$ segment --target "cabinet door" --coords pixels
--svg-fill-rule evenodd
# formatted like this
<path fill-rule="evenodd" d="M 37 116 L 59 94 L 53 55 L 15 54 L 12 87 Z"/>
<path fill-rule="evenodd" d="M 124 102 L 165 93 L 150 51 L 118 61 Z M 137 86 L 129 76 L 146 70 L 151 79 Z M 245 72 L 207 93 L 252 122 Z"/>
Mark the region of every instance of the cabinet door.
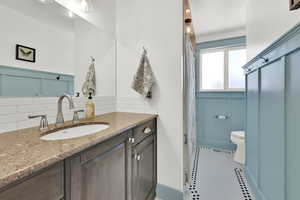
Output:
<path fill-rule="evenodd" d="M 69 181 L 70 189 L 66 189 L 71 192 L 67 195 L 67 199 L 74 200 L 126 200 L 126 182 L 127 178 L 126 167 L 127 158 L 126 145 L 127 137 L 126 136 L 120 136 L 107 142 L 100 144 L 93 148 L 76 156 L 66 163 L 69 170 Z"/>
<path fill-rule="evenodd" d="M 63 163 L 61 162 L 49 168 L 41 171 L 26 179 L 19 182 L 15 183 L 11 186 L 9 186 L 0 190 L 0 199 L 3 200 L 59 200 L 63 199 L 64 195 L 64 172 Z"/>
<path fill-rule="evenodd" d="M 156 180 L 156 165 L 155 136 L 153 135 L 148 137 L 135 147 L 132 161 L 133 161 L 133 200 L 147 200 L 154 199 L 155 194 Z"/>
<path fill-rule="evenodd" d="M 246 120 L 247 118 L 246 129 L 246 148 L 247 157 L 246 155 L 247 162 L 247 166 L 250 172 L 252 177 L 257 183 L 258 179 L 258 160 L 259 158 L 258 153 L 259 131 L 258 127 L 259 105 L 259 73 L 260 72 L 256 71 L 249 74 L 247 76 L 247 99 L 246 106 L 247 112 Z"/>

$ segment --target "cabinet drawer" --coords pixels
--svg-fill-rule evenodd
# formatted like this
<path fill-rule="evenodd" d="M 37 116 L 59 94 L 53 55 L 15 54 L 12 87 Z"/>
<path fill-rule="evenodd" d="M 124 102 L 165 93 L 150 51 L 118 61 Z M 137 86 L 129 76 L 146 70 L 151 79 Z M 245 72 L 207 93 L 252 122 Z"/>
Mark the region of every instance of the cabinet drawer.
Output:
<path fill-rule="evenodd" d="M 3 200 L 58 200 L 63 199 L 64 195 L 64 169 L 63 162 L 57 164 L 32 176 L 5 188 L 0 190 L 0 199 Z"/>
<path fill-rule="evenodd" d="M 133 143 L 138 143 L 148 136 L 152 135 L 152 134 L 156 133 L 156 121 L 155 119 L 148 122 L 135 128 L 134 127 L 133 134 L 133 139 L 134 139 Z"/>

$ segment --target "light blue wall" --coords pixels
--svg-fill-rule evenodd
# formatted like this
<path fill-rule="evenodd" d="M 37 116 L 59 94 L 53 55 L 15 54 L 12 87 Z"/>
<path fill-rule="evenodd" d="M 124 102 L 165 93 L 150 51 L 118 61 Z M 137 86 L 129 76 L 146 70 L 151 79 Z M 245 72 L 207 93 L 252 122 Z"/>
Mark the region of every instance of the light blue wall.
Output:
<path fill-rule="evenodd" d="M 197 100 L 196 104 L 197 108 L 197 141 L 198 145 L 201 145 L 211 147 L 223 148 L 231 150 L 235 149 L 235 145 L 231 143 L 230 137 L 231 131 L 240 130 L 245 130 L 245 92 L 197 92 Z M 199 91 L 199 52 L 204 49 L 237 46 L 246 45 L 246 36 L 240 36 L 242 37 L 231 38 L 220 40 L 205 42 L 197 44 L 197 56 L 196 69 L 197 91 Z M 224 120 L 215 118 L 217 115 L 221 115 L 228 116 L 228 119 Z"/>
<path fill-rule="evenodd" d="M 251 144 L 248 142 L 246 146 L 247 158 L 246 162 L 252 177 L 256 180 L 258 180 L 258 172 L 259 140 L 259 104 L 259 97 L 260 89 L 259 82 L 260 74 L 257 70 L 247 76 L 247 83 L 246 106 L 247 104 L 246 110 L 247 114 L 246 121 L 246 142 L 252 141 L 251 142 Z"/>
<path fill-rule="evenodd" d="M 245 97 L 244 92 L 198 92 L 197 95 L 197 143 L 204 146 L 222 148 L 233 150 L 235 147 L 235 145 L 231 143 L 230 137 L 231 131 L 244 130 L 244 126 L 245 122 L 244 118 L 245 116 Z M 228 117 L 227 119 L 219 119 L 216 117 L 220 115 Z"/>
<path fill-rule="evenodd" d="M 299 104 L 300 100 L 300 70 L 299 66 L 300 60 L 300 24 L 278 40 L 252 60 L 245 66 L 247 73 L 247 103 L 246 119 L 247 117 L 246 140 L 247 152 L 246 159 L 246 173 L 253 190 L 256 194 L 256 200 L 299 200 L 299 181 L 300 177 L 299 168 L 300 164 L 299 149 L 300 136 L 299 132 L 300 128 L 299 118 L 300 108 Z"/>
<path fill-rule="evenodd" d="M 259 160 L 260 164 L 259 169 L 260 186 L 262 191 L 264 191 L 266 197 L 271 200 L 280 200 L 284 199 L 284 167 L 285 163 L 284 156 L 284 134 L 285 130 L 284 117 L 284 68 L 281 60 L 277 60 L 266 67 L 261 69 L 260 94 L 260 130 L 259 141 L 260 145 Z"/>
<path fill-rule="evenodd" d="M 65 93 L 70 94 L 74 94 L 74 76 L 57 73 L 53 73 L 26 69 L 11 67 L 4 66 L 0 66 L 0 97 L 33 97 L 37 96 L 42 97 L 53 97 L 61 95 Z M 58 81 L 57 79 L 58 75 L 60 77 Z"/>

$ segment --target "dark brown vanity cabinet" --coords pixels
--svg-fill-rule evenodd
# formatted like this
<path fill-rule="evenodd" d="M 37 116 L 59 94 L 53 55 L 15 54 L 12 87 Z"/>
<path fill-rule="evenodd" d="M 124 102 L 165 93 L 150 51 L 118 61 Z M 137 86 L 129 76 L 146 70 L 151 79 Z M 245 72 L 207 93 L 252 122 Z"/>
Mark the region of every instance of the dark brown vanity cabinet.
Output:
<path fill-rule="evenodd" d="M 107 141 L 97 145 L 76 155 L 71 158 L 66 160 L 66 200 L 153 200 L 155 196 L 156 180 L 156 121 L 153 120 L 126 132 Z"/>
<path fill-rule="evenodd" d="M 62 200 L 64 197 L 64 171 L 63 162 L 60 162 L 46 169 L 44 169 L 37 173 L 23 180 L 18 181 L 6 187 L 0 189 L 0 199 L 3 200 Z"/>
<path fill-rule="evenodd" d="M 155 196 L 156 181 L 156 153 L 156 120 L 152 120 L 129 130 L 103 142 L 85 150 L 54 165 L 38 172 L 33 175 L 3 188 L 0 188 L 0 200 L 97 200 L 154 200 Z"/>
<path fill-rule="evenodd" d="M 67 176 L 66 183 L 66 200 L 126 200 L 127 180 L 128 179 L 126 169 L 127 169 L 128 155 L 127 147 L 128 133 L 125 133 L 121 135 L 95 146 L 67 160 L 66 165 Z"/>

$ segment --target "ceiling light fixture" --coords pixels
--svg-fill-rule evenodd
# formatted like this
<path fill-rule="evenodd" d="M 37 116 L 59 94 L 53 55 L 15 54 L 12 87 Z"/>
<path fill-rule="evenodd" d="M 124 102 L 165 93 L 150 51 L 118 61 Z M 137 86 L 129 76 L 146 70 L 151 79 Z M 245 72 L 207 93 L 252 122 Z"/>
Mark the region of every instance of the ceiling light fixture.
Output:
<path fill-rule="evenodd" d="M 191 27 L 188 25 L 186 28 L 186 31 L 189 35 L 191 32 Z"/>
<path fill-rule="evenodd" d="M 185 10 L 186 14 L 191 14 L 191 10 L 188 8 L 187 10 L 186 8 L 186 12 Z"/>
<path fill-rule="evenodd" d="M 88 5 L 87 0 L 82 0 L 81 3 L 81 9 L 86 12 L 88 12 Z"/>

